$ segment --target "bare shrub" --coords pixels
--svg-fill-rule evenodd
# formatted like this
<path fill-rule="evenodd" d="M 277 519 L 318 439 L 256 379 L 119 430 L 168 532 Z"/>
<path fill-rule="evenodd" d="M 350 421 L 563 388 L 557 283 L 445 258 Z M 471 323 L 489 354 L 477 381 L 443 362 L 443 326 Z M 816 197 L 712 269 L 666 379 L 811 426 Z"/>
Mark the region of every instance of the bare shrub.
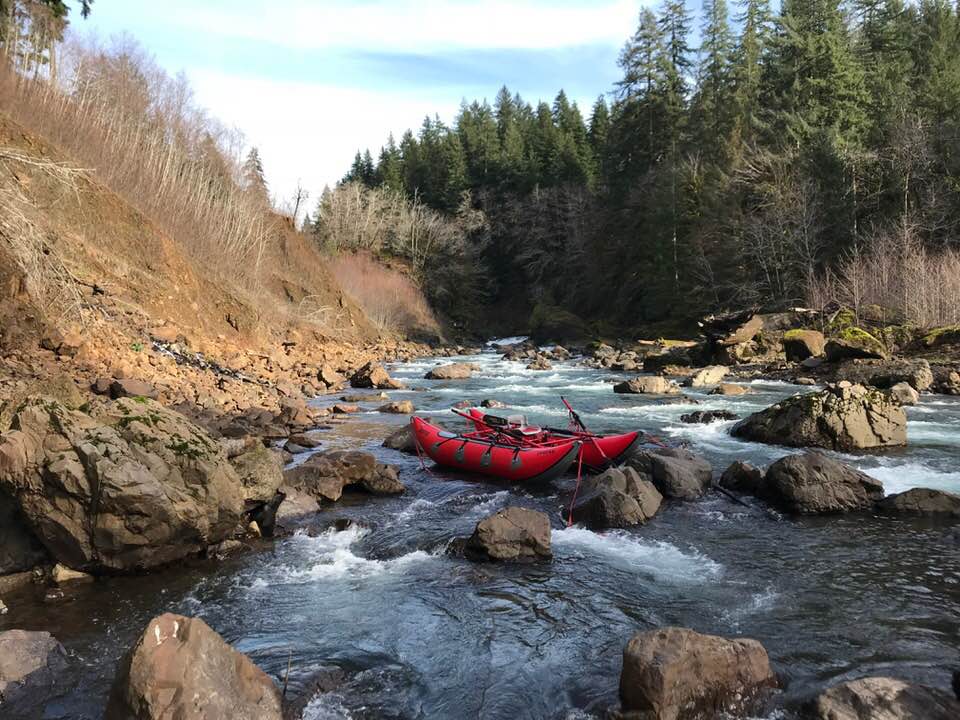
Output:
<path fill-rule="evenodd" d="M 331 262 L 331 268 L 342 289 L 359 304 L 373 324 L 382 331 L 426 332 L 436 333 L 438 325 L 419 287 L 409 276 L 398 270 L 386 267 L 364 252 L 345 252 L 334 257 Z"/>

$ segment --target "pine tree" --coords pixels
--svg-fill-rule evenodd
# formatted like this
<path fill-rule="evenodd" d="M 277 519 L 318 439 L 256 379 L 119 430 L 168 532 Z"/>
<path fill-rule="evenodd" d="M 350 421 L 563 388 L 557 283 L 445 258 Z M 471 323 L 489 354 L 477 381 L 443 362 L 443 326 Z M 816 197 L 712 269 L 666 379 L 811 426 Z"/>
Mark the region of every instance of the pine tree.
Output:
<path fill-rule="evenodd" d="M 772 19 L 768 0 L 745 0 L 743 13 L 738 19 L 742 26 L 742 32 L 736 47 L 733 65 L 733 75 L 735 88 L 734 109 L 734 146 L 751 146 L 755 143 L 757 131 L 761 126 L 761 84 L 763 69 L 770 43 Z"/>
<path fill-rule="evenodd" d="M 252 147 L 248 153 L 242 168 L 242 173 L 244 188 L 247 192 L 259 200 L 265 205 L 269 205 L 269 198 L 268 187 L 265 178 L 262 162 L 257 147 Z"/>
<path fill-rule="evenodd" d="M 698 77 L 699 90 L 693 109 L 693 119 L 700 148 L 715 163 L 720 163 L 727 150 L 727 143 L 732 123 L 733 97 L 733 71 L 732 67 L 733 39 L 729 25 L 725 0 L 705 0 L 704 7 L 705 21 L 702 33 L 701 58 Z"/>

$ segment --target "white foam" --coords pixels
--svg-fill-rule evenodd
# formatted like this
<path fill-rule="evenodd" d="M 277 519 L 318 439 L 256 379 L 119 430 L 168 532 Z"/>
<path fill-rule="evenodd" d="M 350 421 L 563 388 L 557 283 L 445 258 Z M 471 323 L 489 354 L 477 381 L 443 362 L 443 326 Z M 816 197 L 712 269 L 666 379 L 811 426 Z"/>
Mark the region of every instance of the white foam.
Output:
<path fill-rule="evenodd" d="M 902 463 L 896 464 L 858 468 L 863 472 L 879 480 L 883 483 L 886 494 L 893 494 L 919 487 L 943 490 L 956 493 L 960 492 L 960 472 L 941 472 L 921 463 Z"/>
<path fill-rule="evenodd" d="M 629 569 L 650 574 L 658 581 L 689 584 L 715 578 L 721 574 L 722 566 L 696 551 L 685 552 L 670 543 L 659 541 L 647 541 L 623 531 L 613 531 L 598 533 L 575 526 L 559 530 L 553 530 L 552 541 L 555 547 L 577 554 L 601 556 Z"/>
<path fill-rule="evenodd" d="M 399 513 L 395 517 L 395 523 L 402 523 L 407 521 L 420 514 L 428 509 L 436 506 L 436 503 L 422 498 L 417 498 Z"/>
<path fill-rule="evenodd" d="M 322 693 L 311 699 L 304 709 L 302 715 L 302 720 L 352 720 L 353 716 L 348 709 L 344 706 L 341 698 L 335 694 L 331 693 Z"/>
<path fill-rule="evenodd" d="M 494 345 L 498 345 L 502 346 L 507 345 L 514 345 L 528 340 L 529 336 L 508 336 L 510 337 L 496 338 L 487 341 L 486 345 L 490 346 Z"/>

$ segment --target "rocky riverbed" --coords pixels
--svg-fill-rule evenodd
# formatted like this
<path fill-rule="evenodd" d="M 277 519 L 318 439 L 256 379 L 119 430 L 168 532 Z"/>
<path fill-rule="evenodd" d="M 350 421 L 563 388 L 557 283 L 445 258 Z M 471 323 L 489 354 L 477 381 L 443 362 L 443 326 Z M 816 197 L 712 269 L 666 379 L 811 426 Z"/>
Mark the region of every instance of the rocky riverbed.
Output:
<path fill-rule="evenodd" d="M 221 459 L 237 477 L 276 478 L 223 501 L 235 527 L 278 489 L 287 495 L 277 511 L 278 537 L 272 541 L 234 530 L 217 538 L 218 546 L 144 574 L 105 575 L 126 545 L 93 543 L 97 552 L 88 559 L 80 542 L 73 565 L 99 575 L 93 582 L 30 583 L 0 592 L 8 611 L 0 617 L 0 632 L 13 628 L 48 632 L 63 644 L 48 674 L 55 678 L 44 718 L 101 718 L 125 655 L 156 621 L 163 635 L 174 620 L 153 620 L 166 611 L 201 619 L 265 672 L 305 718 L 444 717 L 603 717 L 611 707 L 642 708 L 652 695 L 638 678 L 621 687 L 624 646 L 634 634 L 675 626 L 726 638 L 747 637 L 759 641 L 776 677 L 773 683 L 755 651 L 734 665 L 710 661 L 732 695 L 701 696 L 695 684 L 670 701 L 726 705 L 741 687 L 762 690 L 764 717 L 798 718 L 825 689 L 862 677 L 885 676 L 934 689 L 933 705 L 949 701 L 950 672 L 960 661 L 960 555 L 956 519 L 921 517 L 880 506 L 881 497 L 919 487 L 960 492 L 960 399 L 927 393 L 903 408 L 907 445 L 865 454 L 844 446 L 824 448 L 825 459 L 802 477 L 850 477 L 837 485 L 840 499 L 864 498 L 842 514 L 794 514 L 823 507 L 824 496 L 797 495 L 791 468 L 766 470 L 770 488 L 789 488 L 776 496 L 730 481 L 730 496 L 711 487 L 735 460 L 764 469 L 804 450 L 732 435 L 735 424 L 800 392 L 833 392 L 859 403 L 857 390 L 791 384 L 739 371 L 709 374 L 664 393 L 614 393 L 613 385 L 637 377 L 637 367 L 597 369 L 553 351 L 502 361 L 499 352 L 394 364 L 360 373 L 356 389 L 320 396 L 304 410 L 297 436 L 278 413 L 260 426 L 285 428 L 270 444 L 290 450 L 285 475 L 237 461 L 252 449 L 217 438 Z M 634 463 L 637 480 L 616 481 L 625 489 L 644 488 L 639 521 L 600 531 L 564 523 L 575 477 L 543 487 L 512 487 L 422 466 L 416 456 L 382 447 L 383 438 L 408 420 L 384 405 L 410 400 L 418 413 L 458 424 L 448 408 L 458 402 L 499 404 L 545 424 L 563 425 L 566 414 L 557 396 L 566 396 L 593 430 L 640 428 L 677 447 L 709 469 L 663 475 L 656 444 L 648 447 L 652 460 Z M 140 439 L 111 407 L 146 403 L 130 399 L 104 404 L 77 432 L 114 433 L 130 458 L 145 461 L 133 448 L 166 427 L 160 408 Z M 669 634 L 635 641 L 631 664 L 641 674 L 649 647 L 667 647 L 682 667 L 690 651 L 714 658 L 727 652 L 720 640 L 681 640 Z M 895 696 L 902 692 L 888 682 L 839 690 L 820 702 L 828 709 L 852 695 Z M 520 535 L 477 524 L 500 511 L 531 528 Z M 693 411 L 721 411 L 739 417 L 695 424 L 680 419 Z M 191 447 L 167 444 L 158 454 L 173 471 Z M 924 500 L 902 495 L 908 510 Z M 454 370 L 435 371 L 453 361 L 463 364 Z"/>

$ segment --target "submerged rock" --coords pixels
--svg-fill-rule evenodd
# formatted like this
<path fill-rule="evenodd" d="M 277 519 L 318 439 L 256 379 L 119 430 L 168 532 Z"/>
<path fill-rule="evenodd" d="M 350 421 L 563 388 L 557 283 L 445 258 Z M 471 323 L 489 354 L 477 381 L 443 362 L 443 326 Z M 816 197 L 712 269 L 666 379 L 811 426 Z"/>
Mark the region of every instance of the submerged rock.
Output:
<path fill-rule="evenodd" d="M 812 715 L 815 720 L 956 720 L 960 715 L 960 702 L 946 691 L 887 677 L 869 677 L 835 685 L 820 695 L 813 704 Z"/>
<path fill-rule="evenodd" d="M 105 406 L 96 418 L 65 408 L 51 399 L 31 398 L 14 420 L 14 429 L 0 436 L 0 487 L 14 498 L 32 530 L 55 559 L 73 568 L 91 572 L 143 569 L 157 566 L 197 553 L 232 534 L 240 519 L 244 501 L 242 485 L 219 444 L 181 415 L 145 398 L 125 398 Z"/>
<path fill-rule="evenodd" d="M 846 512 L 869 509 L 884 496 L 883 486 L 880 481 L 825 455 L 814 451 L 782 458 L 771 465 L 767 471 L 759 493 L 763 499 L 788 512 L 799 514 L 817 514 Z"/>
<path fill-rule="evenodd" d="M 634 635 L 623 650 L 623 667 L 620 679 L 620 697 L 625 716 L 654 720 L 696 720 L 726 713 L 741 715 L 758 705 L 767 691 L 777 685 L 766 651 L 758 641 L 750 639 L 733 639 L 701 634 L 686 628 L 669 627 Z"/>
<path fill-rule="evenodd" d="M 609 468 L 595 477 L 587 478 L 581 494 L 572 510 L 573 519 L 594 529 L 623 528 L 645 523 L 656 514 L 662 503 L 663 496 L 650 481 L 641 477 L 632 467 Z"/>
<path fill-rule="evenodd" d="M 839 383 L 819 392 L 790 397 L 741 421 L 731 430 L 734 436 L 760 442 L 798 447 L 818 447 L 846 451 L 869 448 L 905 445 L 907 441 L 906 416 L 901 406 L 887 393 L 857 385 Z"/>
<path fill-rule="evenodd" d="M 627 461 L 627 465 L 635 469 L 642 479 L 651 481 L 664 497 L 688 500 L 701 497 L 712 482 L 712 469 L 710 463 L 703 457 L 687 450 L 676 448 L 664 448 L 653 451 L 643 451 L 636 453 Z"/>
<path fill-rule="evenodd" d="M 877 503 L 877 509 L 882 512 L 890 514 L 911 515 L 924 515 L 954 518 L 960 518 L 960 495 L 942 490 L 923 488 L 914 488 L 903 492 L 885 497 Z"/>
<path fill-rule="evenodd" d="M 345 488 L 349 486 L 355 486 L 374 494 L 398 494 L 404 492 L 406 487 L 399 481 L 397 467 L 377 462 L 373 455 L 356 451 L 334 451 L 314 454 L 302 464 L 284 471 L 284 483 L 293 488 L 307 492 L 319 500 L 333 502 L 339 500 Z"/>
<path fill-rule="evenodd" d="M 548 516 L 541 512 L 519 507 L 510 506 L 480 521 L 466 544 L 468 554 L 478 558 L 494 560 L 525 560 L 548 559 L 552 557 L 551 546 L 551 528 Z"/>
<path fill-rule="evenodd" d="M 735 420 L 740 417 L 736 414 L 726 410 L 701 411 L 696 411 L 692 413 L 685 414 L 680 417 L 681 422 L 692 424 L 707 424 L 719 421 L 726 421 Z"/>
<path fill-rule="evenodd" d="M 60 692 L 65 691 L 64 674 L 68 667 L 68 656 L 62 645 L 48 632 L 35 632 L 20 630 L 0 631 L 0 718 L 43 718 L 46 704 Z"/>
<path fill-rule="evenodd" d="M 282 720 L 282 702 L 280 693 L 272 680 L 247 657 L 230 646 L 202 620 L 168 613 L 157 617 L 149 623 L 139 640 L 122 662 L 115 681 L 106 715 L 107 720 L 167 720 L 175 718 L 250 720 Z"/>

